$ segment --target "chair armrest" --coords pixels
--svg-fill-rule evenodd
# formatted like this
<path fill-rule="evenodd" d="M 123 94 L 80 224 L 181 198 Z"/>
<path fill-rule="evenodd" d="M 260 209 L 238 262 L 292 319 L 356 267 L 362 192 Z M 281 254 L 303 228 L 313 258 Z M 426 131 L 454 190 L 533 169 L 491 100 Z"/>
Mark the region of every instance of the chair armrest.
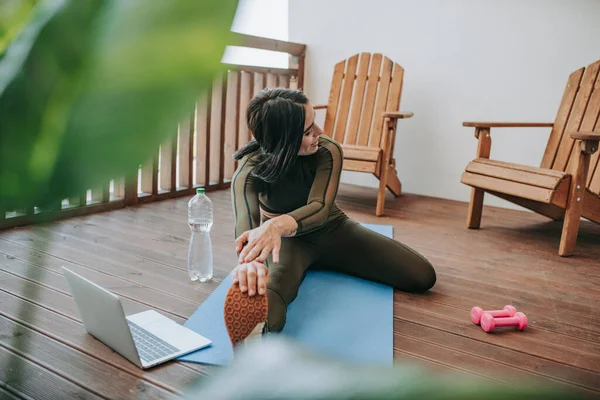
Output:
<path fill-rule="evenodd" d="M 579 132 L 571 132 L 570 135 L 574 140 L 580 140 L 580 145 L 582 153 L 590 154 L 594 154 L 598 150 L 598 146 L 600 141 L 600 132 Z"/>
<path fill-rule="evenodd" d="M 600 132 L 571 132 L 570 134 L 573 139 L 586 140 L 596 141 L 600 141 Z"/>
<path fill-rule="evenodd" d="M 554 123 L 527 122 L 526 122 L 463 122 L 463 126 L 467 127 L 484 128 L 488 128 L 497 127 L 501 128 L 518 127 L 553 127 Z"/>
<path fill-rule="evenodd" d="M 327 108 L 327 105 L 322 104 L 320 105 L 314 105 L 313 108 L 314 110 L 325 109 Z"/>
<path fill-rule="evenodd" d="M 382 115 L 383 118 L 400 119 L 406 119 L 411 118 L 414 114 L 411 112 L 383 112 Z"/>

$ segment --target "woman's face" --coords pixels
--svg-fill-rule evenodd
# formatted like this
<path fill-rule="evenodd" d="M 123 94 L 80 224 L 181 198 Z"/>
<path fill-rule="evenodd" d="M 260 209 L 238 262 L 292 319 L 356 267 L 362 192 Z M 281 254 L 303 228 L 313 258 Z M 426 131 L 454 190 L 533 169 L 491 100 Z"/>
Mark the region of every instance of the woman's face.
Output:
<path fill-rule="evenodd" d="M 321 128 L 315 123 L 315 112 L 310 101 L 304 105 L 305 109 L 305 121 L 303 137 L 299 153 L 300 156 L 304 156 L 311 155 L 317 152 L 318 148 L 319 137 L 323 132 Z"/>

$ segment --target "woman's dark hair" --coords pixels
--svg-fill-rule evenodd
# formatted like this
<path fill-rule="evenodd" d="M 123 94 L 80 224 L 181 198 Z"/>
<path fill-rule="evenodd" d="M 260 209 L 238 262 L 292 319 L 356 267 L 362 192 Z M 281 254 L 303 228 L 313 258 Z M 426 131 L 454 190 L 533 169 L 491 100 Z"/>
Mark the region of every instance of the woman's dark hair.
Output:
<path fill-rule="evenodd" d="M 233 155 L 234 159 L 238 160 L 249 154 L 258 152 L 255 167 L 251 174 L 265 182 L 271 183 L 276 181 L 287 173 L 296 160 L 299 152 L 304 132 L 305 116 L 305 109 L 303 105 L 309 101 L 305 94 L 298 90 L 283 88 L 271 89 L 267 88 L 260 91 L 249 103 L 246 114 L 247 124 L 254 138 Z"/>

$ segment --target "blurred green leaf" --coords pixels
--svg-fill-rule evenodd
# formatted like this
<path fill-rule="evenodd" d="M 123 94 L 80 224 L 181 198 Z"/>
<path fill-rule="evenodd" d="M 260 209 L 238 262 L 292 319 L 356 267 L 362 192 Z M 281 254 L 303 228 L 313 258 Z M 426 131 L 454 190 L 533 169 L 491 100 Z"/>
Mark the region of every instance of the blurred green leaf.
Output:
<path fill-rule="evenodd" d="M 32 10 L 32 9 L 38 1 L 36 0 L 2 0 L 0 3 L 0 57 L 8 45 L 21 30 L 27 21 Z"/>
<path fill-rule="evenodd" d="M 38 4 L 31 20 L 10 45 L 0 63 L 0 208 L 52 204 L 89 188 L 107 184 L 110 179 L 133 173 L 139 164 L 147 161 L 167 137 L 174 134 L 178 123 L 191 112 L 199 95 L 211 85 L 216 74 L 222 70 L 221 60 L 226 44 L 231 44 L 230 29 L 237 5 L 237 0 L 181 0 L 159 1 L 133 0 L 45 0 Z"/>
<path fill-rule="evenodd" d="M 206 378 L 190 387 L 183 397 L 187 399 L 254 400 L 293 400 L 408 399 L 449 400 L 516 399 L 544 400 L 557 399 L 579 399 L 578 394 L 564 389 L 523 380 L 516 386 L 510 386 L 477 378 L 467 379 L 462 376 L 436 373 L 411 365 L 398 364 L 393 367 L 384 367 L 343 363 L 325 358 L 295 344 L 287 339 L 276 337 L 269 338 L 250 345 L 236 353 L 232 365 L 217 371 L 210 378 Z"/>

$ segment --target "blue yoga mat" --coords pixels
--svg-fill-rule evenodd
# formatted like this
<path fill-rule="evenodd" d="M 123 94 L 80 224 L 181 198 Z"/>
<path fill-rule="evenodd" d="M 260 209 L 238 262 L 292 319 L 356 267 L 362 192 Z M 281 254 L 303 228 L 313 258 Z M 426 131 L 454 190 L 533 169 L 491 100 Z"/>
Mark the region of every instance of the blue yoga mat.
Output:
<path fill-rule="evenodd" d="M 296 340 L 302 345 L 326 356 L 344 361 L 382 365 L 393 365 L 393 289 L 387 286 L 342 274 L 325 271 L 309 271 L 300 287 L 297 297 L 288 308 L 286 325 L 280 334 Z M 178 360 L 211 365 L 228 365 L 232 359 L 233 351 L 224 323 L 223 310 L 225 296 L 232 282 L 232 276 L 228 276 L 196 311 L 184 325 L 211 340 L 213 345 L 178 358 Z M 391 238 L 394 236 L 392 226 L 363 224 L 367 228 Z"/>

